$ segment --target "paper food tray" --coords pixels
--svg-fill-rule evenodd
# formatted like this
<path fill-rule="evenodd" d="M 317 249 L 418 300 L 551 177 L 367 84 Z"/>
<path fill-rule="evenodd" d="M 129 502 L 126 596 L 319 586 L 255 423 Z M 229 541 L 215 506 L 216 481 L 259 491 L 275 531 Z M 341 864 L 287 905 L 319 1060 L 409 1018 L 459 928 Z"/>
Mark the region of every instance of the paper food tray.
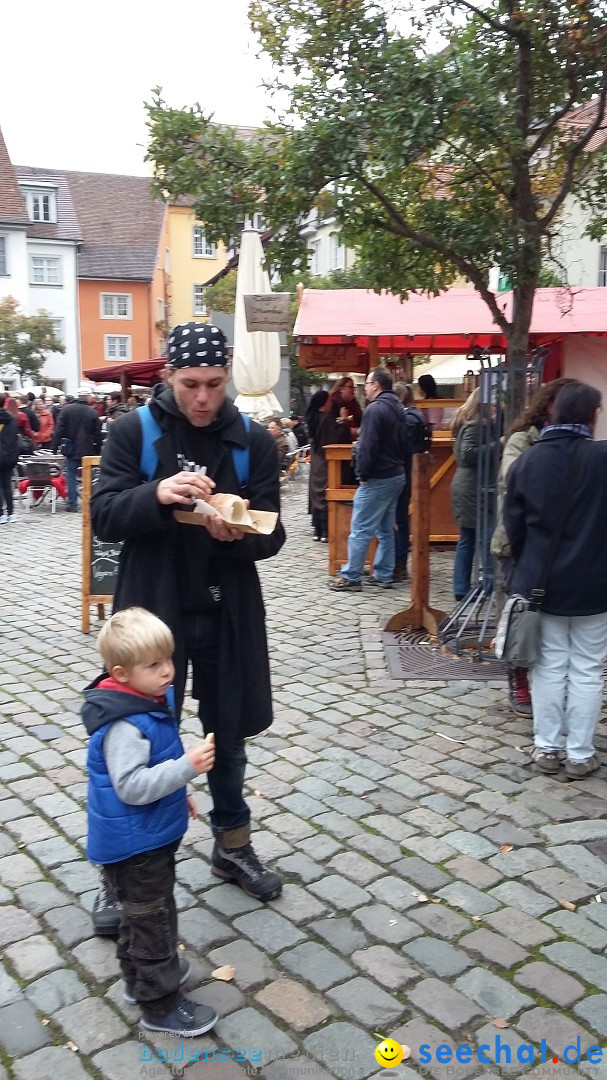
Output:
<path fill-rule="evenodd" d="M 198 499 L 195 509 L 191 511 L 174 510 L 174 516 L 180 523 L 193 525 L 204 526 L 210 508 L 219 513 L 225 523 L 237 527 L 247 533 L 259 535 L 269 535 L 274 531 L 279 514 L 272 512 L 250 510 L 238 495 L 216 494 L 209 498 L 208 504 Z"/>

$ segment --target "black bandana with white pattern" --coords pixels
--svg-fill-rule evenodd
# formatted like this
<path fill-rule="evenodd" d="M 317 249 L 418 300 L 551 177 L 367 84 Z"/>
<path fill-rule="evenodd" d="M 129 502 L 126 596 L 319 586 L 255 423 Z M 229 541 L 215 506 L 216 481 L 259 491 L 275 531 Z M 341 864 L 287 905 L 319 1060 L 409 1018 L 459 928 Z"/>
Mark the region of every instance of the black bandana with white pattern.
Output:
<path fill-rule="evenodd" d="M 168 355 L 167 366 L 172 369 L 188 367 L 225 367 L 228 362 L 226 337 L 220 329 L 213 325 L 191 322 L 178 325 L 171 330 L 167 341 L 168 349 Z"/>

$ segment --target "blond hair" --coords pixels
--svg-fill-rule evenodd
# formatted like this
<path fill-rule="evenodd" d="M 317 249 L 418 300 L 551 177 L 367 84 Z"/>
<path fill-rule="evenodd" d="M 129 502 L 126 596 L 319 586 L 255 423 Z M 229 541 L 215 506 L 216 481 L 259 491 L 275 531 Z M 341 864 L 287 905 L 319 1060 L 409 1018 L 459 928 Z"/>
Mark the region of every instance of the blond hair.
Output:
<path fill-rule="evenodd" d="M 465 424 L 478 417 L 480 406 L 480 387 L 477 386 L 471 393 L 463 405 L 460 406 L 456 412 L 451 425 L 451 430 L 455 433 Z"/>
<path fill-rule="evenodd" d="M 154 655 L 164 658 L 171 657 L 175 649 L 174 637 L 168 626 L 152 613 L 142 607 L 132 607 L 113 614 L 100 631 L 97 641 L 97 646 L 108 672 L 117 666 L 130 668 L 137 664 L 144 662 Z"/>

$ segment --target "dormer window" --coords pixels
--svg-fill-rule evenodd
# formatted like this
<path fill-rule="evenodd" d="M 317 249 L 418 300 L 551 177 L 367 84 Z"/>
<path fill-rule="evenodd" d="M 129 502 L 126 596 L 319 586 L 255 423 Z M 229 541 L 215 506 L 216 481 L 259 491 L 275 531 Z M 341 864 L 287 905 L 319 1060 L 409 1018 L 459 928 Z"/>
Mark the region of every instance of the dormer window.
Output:
<path fill-rule="evenodd" d="M 41 223 L 55 223 L 57 220 L 57 196 L 56 189 L 49 187 L 41 188 L 26 188 L 25 193 L 27 204 L 29 217 L 32 222 Z"/>

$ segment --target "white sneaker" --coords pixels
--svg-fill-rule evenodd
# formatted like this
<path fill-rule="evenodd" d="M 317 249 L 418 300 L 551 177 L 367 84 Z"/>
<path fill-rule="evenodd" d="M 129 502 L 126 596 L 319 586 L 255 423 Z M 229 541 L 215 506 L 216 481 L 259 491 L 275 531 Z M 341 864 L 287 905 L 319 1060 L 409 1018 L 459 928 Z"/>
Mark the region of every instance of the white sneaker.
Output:
<path fill-rule="evenodd" d="M 8 523 L 14 523 L 16 520 L 16 516 L 13 512 L 12 514 L 8 515 L 7 520 Z"/>
<path fill-rule="evenodd" d="M 0 515 L 0 524 L 3 524 L 8 522 L 9 520 L 8 516 L 5 512 Z"/>

